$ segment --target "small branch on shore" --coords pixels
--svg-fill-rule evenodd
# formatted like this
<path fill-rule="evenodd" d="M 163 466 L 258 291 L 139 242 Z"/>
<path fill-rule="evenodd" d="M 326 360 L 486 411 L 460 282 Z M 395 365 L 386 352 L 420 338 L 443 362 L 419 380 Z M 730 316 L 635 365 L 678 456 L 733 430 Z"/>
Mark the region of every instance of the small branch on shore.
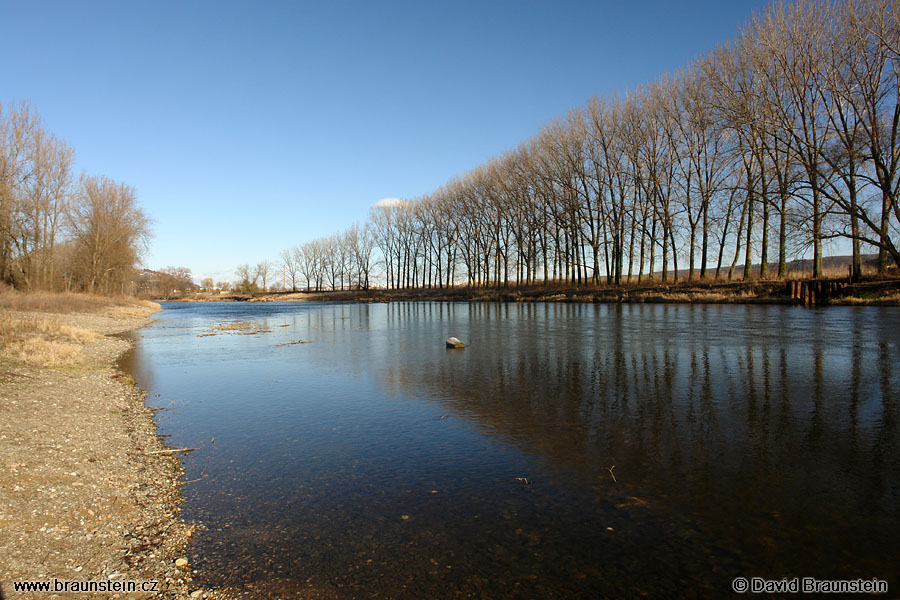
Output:
<path fill-rule="evenodd" d="M 175 449 L 169 449 L 153 451 L 148 452 L 147 454 L 171 454 L 183 452 L 188 452 L 193 451 L 198 449 L 196 448 L 177 448 Z"/>
<path fill-rule="evenodd" d="M 613 472 L 615 465 L 614 465 L 609 468 L 608 469 L 608 470 L 610 473 L 614 482 L 617 483 L 616 477 L 615 476 Z"/>

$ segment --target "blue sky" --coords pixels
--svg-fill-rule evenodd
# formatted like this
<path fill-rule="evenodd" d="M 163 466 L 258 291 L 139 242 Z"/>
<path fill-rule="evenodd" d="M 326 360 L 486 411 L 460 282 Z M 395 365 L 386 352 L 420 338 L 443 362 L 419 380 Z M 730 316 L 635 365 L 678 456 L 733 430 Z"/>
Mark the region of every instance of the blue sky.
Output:
<path fill-rule="evenodd" d="M 155 222 L 153 242 L 143 261 L 150 269 L 173 265 L 191 267 L 196 277 L 232 278 L 237 264 L 277 258 L 280 250 L 364 220 L 372 203 L 386 197 L 416 197 L 532 136 L 543 124 L 597 94 L 626 90 L 672 71 L 734 35 L 738 27 L 767 2 L 752 0 L 683 2 L 444 2 L 164 2 L 63 2 L 0 0 L 0 102 L 30 100 L 49 128 L 75 148 L 78 168 L 134 185 L 142 206 Z"/>

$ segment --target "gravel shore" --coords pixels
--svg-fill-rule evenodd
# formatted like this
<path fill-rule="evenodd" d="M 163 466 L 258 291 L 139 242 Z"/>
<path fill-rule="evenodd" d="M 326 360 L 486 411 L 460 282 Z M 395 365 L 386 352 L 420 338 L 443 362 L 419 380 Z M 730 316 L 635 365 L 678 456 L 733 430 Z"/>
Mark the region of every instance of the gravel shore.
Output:
<path fill-rule="evenodd" d="M 129 346 L 129 341 L 116 335 L 149 324 L 154 309 L 146 307 L 112 307 L 99 313 L 77 314 L 17 313 L 17 318 L 55 318 L 64 324 L 100 334 L 83 346 L 76 363 L 53 367 L 38 367 L 4 358 L 0 364 L 0 513 L 0 599 L 37 598 L 215 598 L 219 595 L 191 586 L 192 567 L 184 561 L 184 549 L 194 531 L 181 520 L 179 482 L 182 471 L 177 455 L 168 452 L 158 436 L 152 410 L 145 405 L 143 394 L 129 378 L 116 370 L 115 361 Z M 106 581 L 158 582 L 157 592 L 52 593 L 15 591 L 15 581 Z"/>

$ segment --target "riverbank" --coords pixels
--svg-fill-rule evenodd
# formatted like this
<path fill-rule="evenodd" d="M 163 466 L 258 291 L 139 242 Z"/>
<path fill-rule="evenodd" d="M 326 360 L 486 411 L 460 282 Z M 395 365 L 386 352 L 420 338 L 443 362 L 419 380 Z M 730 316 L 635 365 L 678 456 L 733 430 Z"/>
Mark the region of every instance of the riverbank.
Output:
<path fill-rule="evenodd" d="M 131 344 L 121 334 L 147 325 L 159 305 L 122 300 L 112 301 L 81 296 L 35 297 L 6 293 L 0 297 L 0 457 L 0 481 L 0 599 L 66 597 L 70 594 L 15 592 L 15 581 L 107 581 L 158 582 L 158 593 L 106 593 L 79 597 L 164 598 L 217 597 L 193 587 L 190 565 L 182 563 L 185 547 L 194 531 L 180 519 L 180 461 L 160 440 L 152 410 L 145 405 L 143 394 L 127 376 L 116 370 L 116 360 Z"/>
<path fill-rule="evenodd" d="M 383 289 L 326 291 L 322 292 L 282 292 L 247 294 L 192 295 L 179 300 L 201 302 L 234 301 L 268 302 L 277 301 L 383 302 L 404 301 L 445 301 L 454 302 L 477 301 L 528 302 L 649 303 L 748 304 L 776 304 L 797 305 L 803 302 L 792 294 L 790 282 L 782 281 L 754 280 L 747 282 L 681 282 L 668 285 L 627 284 L 620 287 L 555 285 L 491 288 L 463 287 L 389 290 Z M 840 279 L 826 280 L 839 283 L 843 286 L 822 303 L 836 305 L 873 305 L 900 306 L 900 278 L 871 278 L 852 284 Z"/>

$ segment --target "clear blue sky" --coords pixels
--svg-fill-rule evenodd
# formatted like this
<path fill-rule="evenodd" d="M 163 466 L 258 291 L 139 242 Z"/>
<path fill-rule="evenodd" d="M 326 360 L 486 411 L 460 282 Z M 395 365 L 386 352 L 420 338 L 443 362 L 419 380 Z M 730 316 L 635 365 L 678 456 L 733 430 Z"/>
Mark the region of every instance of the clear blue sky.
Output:
<path fill-rule="evenodd" d="M 767 3 L 762 0 L 529 2 L 418 1 L 410 2 L 41 1 L 0 0 L 0 102 L 30 100 L 49 128 L 75 148 L 78 168 L 134 185 L 143 208 L 155 220 L 153 244 L 143 260 L 147 267 L 187 266 L 199 277 L 232 278 L 237 264 L 277 258 L 280 250 L 364 220 L 372 203 L 384 198 L 425 195 L 450 178 L 529 138 L 543 124 L 599 93 L 622 91 L 676 69 L 735 34 L 737 27 Z"/>

